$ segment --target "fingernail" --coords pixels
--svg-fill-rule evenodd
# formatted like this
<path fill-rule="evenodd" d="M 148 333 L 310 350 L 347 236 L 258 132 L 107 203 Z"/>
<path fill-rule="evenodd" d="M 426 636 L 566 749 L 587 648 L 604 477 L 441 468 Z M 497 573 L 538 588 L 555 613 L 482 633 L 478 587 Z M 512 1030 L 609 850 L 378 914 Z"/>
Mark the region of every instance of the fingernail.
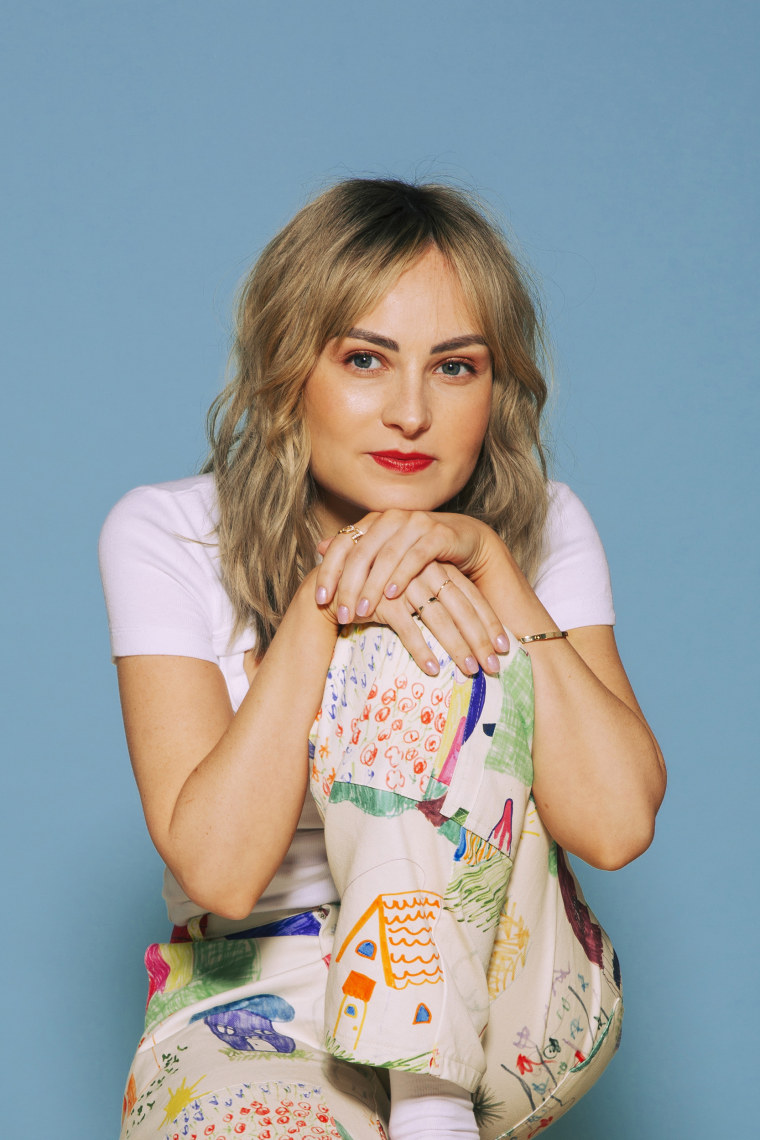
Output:
<path fill-rule="evenodd" d="M 477 660 L 472 656 L 467 656 L 464 663 L 467 670 L 471 674 L 475 674 L 478 670 L 479 666 Z"/>
<path fill-rule="evenodd" d="M 495 654 L 491 654 L 487 659 L 487 665 L 490 672 L 495 674 L 499 672 L 500 668 L 499 658 Z"/>
<path fill-rule="evenodd" d="M 317 604 L 324 605 L 327 601 L 327 590 L 324 586 L 320 586 L 317 590 L 316 595 Z"/>
<path fill-rule="evenodd" d="M 391 598 L 395 597 L 398 593 L 398 586 L 394 583 L 392 583 L 387 586 L 385 591 L 386 597 Z"/>
<path fill-rule="evenodd" d="M 428 659 L 425 663 L 424 669 L 429 675 L 434 676 L 438 675 L 439 671 L 439 666 L 437 662 L 433 659 Z"/>
<path fill-rule="evenodd" d="M 337 614 L 339 623 L 344 625 L 348 623 L 350 614 L 348 607 L 344 605 L 340 605 L 337 610 Z"/>
<path fill-rule="evenodd" d="M 494 644 L 500 653 L 507 653 L 509 650 L 509 643 L 508 639 L 505 635 L 501 634 L 495 638 Z"/>
<path fill-rule="evenodd" d="M 370 605 L 369 600 L 363 597 L 359 602 L 356 608 L 356 614 L 359 616 L 366 616 L 369 611 Z"/>

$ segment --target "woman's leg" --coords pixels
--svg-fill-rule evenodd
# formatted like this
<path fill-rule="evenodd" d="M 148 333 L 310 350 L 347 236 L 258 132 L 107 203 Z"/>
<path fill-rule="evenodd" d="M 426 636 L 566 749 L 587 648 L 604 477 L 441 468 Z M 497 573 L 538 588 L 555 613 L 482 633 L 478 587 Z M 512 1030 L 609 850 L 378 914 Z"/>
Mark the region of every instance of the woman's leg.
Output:
<path fill-rule="evenodd" d="M 517 849 L 511 881 L 500 919 L 488 973 L 491 1014 L 484 1040 L 487 1069 L 473 1098 L 483 1140 L 507 1136 L 514 1140 L 529 1140 L 559 1118 L 594 1084 L 614 1054 L 619 1042 L 623 1009 L 619 964 L 609 939 L 586 904 L 563 852 L 551 841 L 531 801 Z"/>
<path fill-rule="evenodd" d="M 312 788 L 324 814 L 328 858 L 342 901 L 327 989 L 325 1029 L 329 1048 L 338 1057 L 391 1068 L 392 1136 L 418 1135 L 424 1096 L 435 1096 L 432 1075 L 459 1087 L 440 1108 L 451 1120 L 446 1135 L 476 1134 L 470 1105 L 461 1092 L 477 1088 L 486 1066 L 481 1038 L 489 1017 L 487 968 L 512 865 L 515 842 L 528 801 L 531 778 L 532 684 L 529 659 L 519 649 L 504 660 L 501 677 L 464 678 L 443 654 L 438 679 L 421 674 L 391 631 L 371 627 L 341 639 L 333 660 L 313 741 Z M 403 1101 L 405 1128 L 395 1128 Z M 441 1134 L 442 1121 L 424 1134 Z M 467 1104 L 468 1125 L 459 1110 Z"/>
<path fill-rule="evenodd" d="M 175 1140 L 232 1135 L 270 1140 L 318 1137 L 322 1140 L 386 1140 L 387 1097 L 376 1075 L 336 1060 L 323 1050 L 324 986 L 334 924 L 330 907 L 299 918 L 311 919 L 315 934 L 304 933 L 304 921 L 297 923 L 298 935 L 203 939 L 199 929 L 197 941 L 151 946 L 146 957 L 152 982 L 145 1034 L 135 1058 L 125 1097 L 121 1140 L 160 1137 Z"/>
<path fill-rule="evenodd" d="M 434 1074 L 473 1092 L 483 1137 L 499 1136 L 533 1116 L 520 1136 L 545 1125 L 544 1104 L 560 1115 L 559 1083 L 576 1084 L 602 1069 L 604 1028 L 620 995 L 612 949 L 580 899 L 562 857 L 543 829 L 531 799 L 533 696 L 529 657 L 517 648 L 503 662 L 500 678 L 463 678 L 443 654 L 438 679 L 420 673 L 390 630 L 366 626 L 339 639 L 313 735 L 312 789 L 324 815 L 328 853 L 342 905 L 328 980 L 325 1032 L 334 1055 L 409 1073 Z"/>

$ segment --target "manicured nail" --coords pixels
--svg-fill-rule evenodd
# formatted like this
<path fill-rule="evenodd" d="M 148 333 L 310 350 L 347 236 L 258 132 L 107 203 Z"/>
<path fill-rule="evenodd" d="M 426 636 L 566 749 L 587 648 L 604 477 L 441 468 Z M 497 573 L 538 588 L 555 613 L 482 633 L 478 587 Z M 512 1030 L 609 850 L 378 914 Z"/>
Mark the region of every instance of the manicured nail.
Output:
<path fill-rule="evenodd" d="M 391 598 L 395 597 L 398 593 L 398 587 L 395 583 L 391 583 L 386 587 L 385 592 L 386 597 Z"/>
<path fill-rule="evenodd" d="M 500 665 L 498 657 L 494 654 L 491 654 L 487 659 L 487 664 L 489 672 L 496 674 L 500 671 Z"/>
<path fill-rule="evenodd" d="M 509 643 L 508 639 L 505 635 L 501 634 L 495 638 L 494 644 L 500 653 L 507 653 L 509 650 Z"/>
<path fill-rule="evenodd" d="M 356 614 L 361 617 L 366 616 L 369 611 L 370 605 L 369 600 L 363 597 L 359 602 L 356 608 Z"/>
<path fill-rule="evenodd" d="M 339 623 L 343 625 L 347 624 L 350 616 L 348 607 L 344 605 L 340 605 L 337 610 L 337 614 Z"/>
<path fill-rule="evenodd" d="M 437 661 L 433 659 L 428 659 L 425 663 L 425 670 L 429 675 L 434 676 L 438 675 L 439 671 L 439 666 Z"/>
<path fill-rule="evenodd" d="M 324 605 L 327 601 L 327 590 L 324 586 L 320 586 L 317 590 L 316 595 L 317 604 Z"/>
<path fill-rule="evenodd" d="M 479 667 L 476 659 L 472 656 L 467 656 L 464 663 L 467 671 L 469 674 L 473 674 L 477 673 Z"/>

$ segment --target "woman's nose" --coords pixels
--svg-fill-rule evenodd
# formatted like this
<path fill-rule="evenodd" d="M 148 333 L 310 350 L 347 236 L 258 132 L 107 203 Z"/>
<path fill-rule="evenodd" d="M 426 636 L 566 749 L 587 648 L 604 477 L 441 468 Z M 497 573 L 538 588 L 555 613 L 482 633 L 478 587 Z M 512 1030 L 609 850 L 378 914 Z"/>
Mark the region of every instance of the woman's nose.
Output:
<path fill-rule="evenodd" d="M 400 380 L 390 388 L 383 410 L 383 424 L 398 428 L 407 436 L 414 436 L 429 427 L 431 422 L 431 411 L 428 390 L 423 378 L 405 378 Z"/>

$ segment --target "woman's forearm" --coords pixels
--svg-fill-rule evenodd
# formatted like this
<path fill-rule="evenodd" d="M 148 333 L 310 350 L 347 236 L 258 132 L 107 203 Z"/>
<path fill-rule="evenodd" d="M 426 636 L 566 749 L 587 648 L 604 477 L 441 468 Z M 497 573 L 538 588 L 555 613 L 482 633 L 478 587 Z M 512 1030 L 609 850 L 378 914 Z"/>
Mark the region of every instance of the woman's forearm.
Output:
<path fill-rule="evenodd" d="M 216 744 L 187 776 L 179 791 L 159 849 L 188 895 L 202 907 L 231 918 L 246 917 L 283 860 L 296 829 L 308 781 L 308 734 L 320 704 L 338 628 L 313 602 L 313 584 L 299 590 L 256 672 L 247 695 Z"/>
<path fill-rule="evenodd" d="M 610 870 L 621 867 L 644 852 L 653 839 L 655 817 L 665 790 L 664 769 L 656 742 L 643 719 L 600 681 L 572 645 L 553 643 L 558 652 L 549 658 L 550 642 L 531 651 L 536 705 L 534 737 L 534 797 L 542 819 L 553 836 L 562 846 L 597 867 Z"/>
<path fill-rule="evenodd" d="M 526 645 L 531 657 L 535 689 L 534 768 L 533 795 L 544 823 L 558 843 L 595 866 L 611 869 L 628 863 L 648 847 L 653 835 L 655 814 L 665 791 L 665 773 L 660 751 L 635 701 L 617 655 L 611 630 L 606 626 L 577 631 L 577 636 Z M 518 637 L 558 629 L 505 548 L 496 540 L 482 569 L 473 578 L 505 625 Z"/>

